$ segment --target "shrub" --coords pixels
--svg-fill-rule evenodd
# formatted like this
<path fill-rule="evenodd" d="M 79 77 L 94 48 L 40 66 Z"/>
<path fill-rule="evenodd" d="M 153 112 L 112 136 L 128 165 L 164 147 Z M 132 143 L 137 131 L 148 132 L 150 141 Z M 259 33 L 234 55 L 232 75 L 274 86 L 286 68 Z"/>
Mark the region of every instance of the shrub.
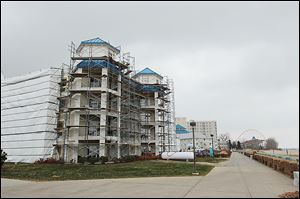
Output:
<path fill-rule="evenodd" d="M 104 156 L 98 157 L 84 157 L 78 156 L 78 163 L 81 163 L 88 162 L 92 164 L 95 164 L 97 162 L 101 162 L 101 164 L 105 164 L 103 163 L 108 162 L 108 157 Z M 123 163 L 127 162 L 131 162 L 136 161 L 140 159 L 139 156 L 133 155 L 126 155 L 128 156 L 123 156 L 119 158 L 114 157 L 114 158 L 111 159 L 112 162 L 117 163 L 123 162 Z"/>
<path fill-rule="evenodd" d="M 139 157 L 135 155 L 126 155 L 128 156 L 124 156 L 120 158 L 120 162 L 132 162 L 138 160 Z"/>
<path fill-rule="evenodd" d="M 114 157 L 114 159 L 113 157 L 111 161 L 115 163 L 120 163 L 121 162 L 119 158 Z"/>
<path fill-rule="evenodd" d="M 40 159 L 35 161 L 34 164 L 58 164 L 63 163 L 62 160 L 58 160 L 54 158 L 50 157 L 52 158 L 45 158 L 47 159 L 40 158 Z"/>
<path fill-rule="evenodd" d="M 138 160 L 154 160 L 161 159 L 161 156 L 159 155 L 155 156 L 140 156 L 139 155 Z"/>
<path fill-rule="evenodd" d="M 87 163 L 88 161 L 89 163 L 94 164 L 94 163 L 99 162 L 100 158 L 98 157 L 88 157 L 87 159 Z"/>
<path fill-rule="evenodd" d="M 218 153 L 218 157 L 227 158 L 231 156 L 231 151 L 229 150 L 223 150 Z"/>
<path fill-rule="evenodd" d="M 108 157 L 104 156 L 102 156 L 98 159 L 101 161 L 101 164 L 105 164 L 103 163 L 108 162 Z"/>
<path fill-rule="evenodd" d="M 87 161 L 87 158 L 85 157 L 78 156 L 78 163 L 83 163 Z"/>
<path fill-rule="evenodd" d="M 101 164 L 103 164 L 108 161 L 108 157 L 104 156 L 98 157 L 84 157 L 78 156 L 78 163 L 81 163 L 88 162 L 92 164 L 95 164 L 97 162 L 101 162 Z"/>
<path fill-rule="evenodd" d="M 196 152 L 196 157 L 201 157 L 210 156 L 210 151 L 207 149 L 199 151 Z"/>
<path fill-rule="evenodd" d="M 128 161 L 128 160 L 127 156 L 123 156 L 119 158 L 119 162 L 124 163 Z"/>
<path fill-rule="evenodd" d="M 7 153 L 5 153 L 1 148 L 1 168 L 7 158 Z"/>

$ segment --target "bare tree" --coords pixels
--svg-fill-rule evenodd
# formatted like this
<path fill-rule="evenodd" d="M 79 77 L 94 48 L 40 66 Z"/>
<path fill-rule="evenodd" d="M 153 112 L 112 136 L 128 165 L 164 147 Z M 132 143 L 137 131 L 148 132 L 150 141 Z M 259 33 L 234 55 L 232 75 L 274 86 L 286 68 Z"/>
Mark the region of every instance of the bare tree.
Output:
<path fill-rule="evenodd" d="M 237 148 L 237 144 L 234 140 L 232 143 L 232 148 L 235 149 Z"/>
<path fill-rule="evenodd" d="M 230 136 L 227 132 L 226 134 L 220 134 L 219 137 L 222 142 L 228 142 L 230 140 Z"/>
<path fill-rule="evenodd" d="M 225 149 L 230 148 L 228 145 L 228 143 L 230 139 L 230 137 L 228 133 L 224 134 L 220 134 L 219 137 L 219 148 L 221 149 Z"/>
<path fill-rule="evenodd" d="M 272 150 L 277 149 L 278 149 L 278 142 L 274 139 L 276 138 L 268 138 L 266 141 L 266 149 L 274 149 Z"/>
<path fill-rule="evenodd" d="M 237 148 L 238 150 L 242 149 L 240 141 L 237 141 Z"/>

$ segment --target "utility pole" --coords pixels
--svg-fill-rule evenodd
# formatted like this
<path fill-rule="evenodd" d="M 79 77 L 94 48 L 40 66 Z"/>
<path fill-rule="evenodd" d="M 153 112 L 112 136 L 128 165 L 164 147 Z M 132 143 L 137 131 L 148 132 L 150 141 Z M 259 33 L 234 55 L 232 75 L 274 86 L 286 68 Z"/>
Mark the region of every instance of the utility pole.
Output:
<path fill-rule="evenodd" d="M 194 169 L 192 174 L 194 175 L 198 175 L 200 174 L 196 172 L 196 159 L 195 146 L 195 142 L 194 129 L 196 125 L 196 122 L 192 121 L 191 123 L 190 121 L 190 126 L 192 127 L 193 137 L 193 148 L 194 162 Z"/>
<path fill-rule="evenodd" d="M 213 138 L 213 136 L 215 135 L 211 134 L 212 140 L 212 157 L 214 157 L 214 151 Z"/>

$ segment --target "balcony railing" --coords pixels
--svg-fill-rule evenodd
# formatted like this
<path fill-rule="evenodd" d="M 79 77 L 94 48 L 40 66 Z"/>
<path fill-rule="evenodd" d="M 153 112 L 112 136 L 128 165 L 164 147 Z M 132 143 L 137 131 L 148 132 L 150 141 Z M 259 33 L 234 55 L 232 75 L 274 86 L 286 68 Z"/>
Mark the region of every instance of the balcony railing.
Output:
<path fill-rule="evenodd" d="M 155 106 L 155 101 L 153 100 L 149 100 L 151 101 L 141 101 L 141 105 L 142 107 Z"/>
<path fill-rule="evenodd" d="M 141 125 L 154 125 L 157 123 L 154 121 L 141 121 Z"/>

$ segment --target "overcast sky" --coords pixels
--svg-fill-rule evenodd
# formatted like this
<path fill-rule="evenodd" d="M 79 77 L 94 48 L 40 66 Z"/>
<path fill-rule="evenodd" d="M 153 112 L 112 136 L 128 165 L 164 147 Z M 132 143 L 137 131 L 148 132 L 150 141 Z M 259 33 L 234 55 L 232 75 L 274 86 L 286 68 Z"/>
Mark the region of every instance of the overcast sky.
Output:
<path fill-rule="evenodd" d="M 58 66 L 69 61 L 68 46 L 72 40 L 78 45 L 83 40 L 99 37 L 116 46 L 121 45 L 123 52 L 130 51 L 132 56 L 136 57 L 136 69 L 140 70 L 148 66 L 162 75 L 166 75 L 174 79 L 175 93 L 176 116 L 197 120 L 217 120 L 218 134 L 229 133 L 233 139 L 237 138 L 242 132 L 248 129 L 257 129 L 267 137 L 274 137 L 278 140 L 280 147 L 299 147 L 299 2 L 114 2 L 1 2 L 1 68 L 6 78 L 53 66 Z"/>

